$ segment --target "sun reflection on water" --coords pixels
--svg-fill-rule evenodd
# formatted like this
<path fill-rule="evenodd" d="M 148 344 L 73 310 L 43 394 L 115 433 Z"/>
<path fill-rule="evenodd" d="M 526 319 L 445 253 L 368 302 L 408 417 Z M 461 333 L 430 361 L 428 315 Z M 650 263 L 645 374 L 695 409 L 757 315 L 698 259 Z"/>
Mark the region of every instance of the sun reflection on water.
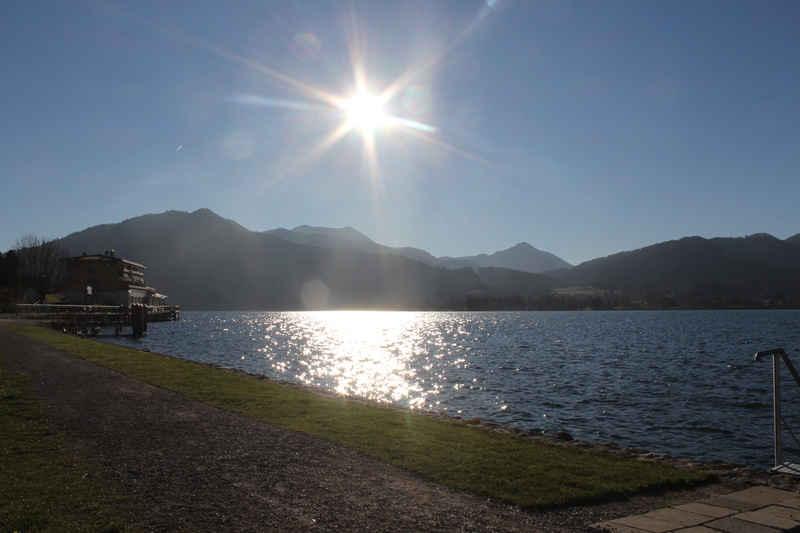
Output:
<path fill-rule="evenodd" d="M 413 360 L 422 354 L 420 348 L 422 337 L 414 334 L 419 316 L 415 313 L 360 311 L 307 312 L 292 317 L 295 322 L 301 316 L 306 333 L 313 332 L 311 342 L 300 347 L 302 354 L 294 378 L 306 384 L 324 387 L 344 395 L 350 395 L 390 402 L 412 408 L 421 408 L 425 401 L 426 392 L 414 369 Z M 267 337 L 267 343 L 286 342 L 286 339 L 274 339 Z"/>

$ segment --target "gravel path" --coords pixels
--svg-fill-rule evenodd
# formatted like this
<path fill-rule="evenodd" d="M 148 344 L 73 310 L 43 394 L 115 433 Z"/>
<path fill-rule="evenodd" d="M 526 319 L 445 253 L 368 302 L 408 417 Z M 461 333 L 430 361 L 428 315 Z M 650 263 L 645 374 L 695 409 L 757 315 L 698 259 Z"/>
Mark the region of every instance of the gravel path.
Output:
<path fill-rule="evenodd" d="M 734 484 L 716 484 L 689 491 L 638 497 L 622 502 L 537 513 L 444 488 L 412 474 L 319 438 L 287 430 L 231 413 L 117 373 L 13 333 L 0 325 L 0 354 L 11 369 L 29 374 L 50 408 L 50 420 L 62 429 L 148 509 L 143 527 L 149 531 L 249 531 L 314 532 L 320 531 L 379 532 L 456 532 L 585 531 L 588 524 L 654 510 L 660 501 L 678 504 L 741 488 Z"/>

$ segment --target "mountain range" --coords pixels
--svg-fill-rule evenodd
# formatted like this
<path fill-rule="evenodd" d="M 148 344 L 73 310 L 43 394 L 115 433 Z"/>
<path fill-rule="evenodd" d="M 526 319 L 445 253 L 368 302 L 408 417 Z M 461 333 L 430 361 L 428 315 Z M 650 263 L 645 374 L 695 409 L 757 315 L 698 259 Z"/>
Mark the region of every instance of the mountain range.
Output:
<path fill-rule="evenodd" d="M 396 254 L 434 266 L 450 269 L 488 267 L 506 268 L 525 272 L 538 273 L 572 267 L 569 263 L 548 252 L 541 251 L 524 242 L 520 243 L 509 249 L 497 252 L 490 255 L 484 254 L 457 258 L 447 257 L 437 258 L 424 250 L 408 247 L 389 247 L 378 244 L 351 227 L 336 229 L 306 226 L 300 226 L 290 230 L 280 228 L 266 232 L 289 242 L 327 248 L 357 250 L 372 254 Z"/>
<path fill-rule="evenodd" d="M 429 308 L 477 294 L 541 296 L 557 286 L 559 282 L 546 275 L 500 268 L 467 268 L 451 269 L 431 264 L 436 259 L 420 250 L 389 248 L 375 243 L 351 228 L 337 230 L 303 227 L 289 231 L 254 232 L 207 209 L 189 213 L 175 211 L 138 217 L 114 224 L 95 226 L 56 241 L 73 255 L 114 250 L 117 256 L 145 265 L 148 284 L 169 296 L 171 302 L 194 310 L 271 310 L 365 308 L 394 309 Z"/>
<path fill-rule="evenodd" d="M 120 222 L 92 227 L 57 240 L 72 256 L 114 249 L 117 256 L 145 265 L 148 284 L 168 295 L 171 302 L 189 310 L 288 310 L 356 308 L 387 309 L 500 308 L 552 308 L 680 306 L 709 307 L 761 306 L 767 300 L 786 306 L 800 306 L 800 234 L 783 241 L 764 233 L 742 238 L 713 238 L 689 237 L 589 261 L 573 266 L 524 242 L 504 251 L 462 258 L 437 257 L 416 248 L 395 248 L 378 244 L 351 227 L 337 229 L 302 226 L 290 230 L 281 228 L 263 232 L 254 232 L 205 208 L 191 213 L 176 211 L 145 215 Z"/>

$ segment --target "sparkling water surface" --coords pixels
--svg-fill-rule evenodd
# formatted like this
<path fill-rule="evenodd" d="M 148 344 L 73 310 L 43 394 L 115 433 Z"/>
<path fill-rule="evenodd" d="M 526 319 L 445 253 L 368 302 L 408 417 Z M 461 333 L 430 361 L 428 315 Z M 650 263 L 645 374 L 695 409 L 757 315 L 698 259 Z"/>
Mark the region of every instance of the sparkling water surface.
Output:
<path fill-rule="evenodd" d="M 706 461 L 721 460 L 765 468 L 772 466 L 772 364 L 752 361 L 756 351 L 783 347 L 800 368 L 800 311 L 786 311 L 436 312 L 183 312 L 179 322 L 148 324 L 148 335 L 140 340 L 120 338 L 113 341 L 142 349 L 228 367 L 418 409 L 440 411 L 467 418 L 476 417 L 506 425 L 552 433 L 562 431 L 597 444 L 607 442 Z M 800 387 L 784 379 L 784 417 L 800 436 Z M 799 448 L 785 434 L 787 460 Z"/>

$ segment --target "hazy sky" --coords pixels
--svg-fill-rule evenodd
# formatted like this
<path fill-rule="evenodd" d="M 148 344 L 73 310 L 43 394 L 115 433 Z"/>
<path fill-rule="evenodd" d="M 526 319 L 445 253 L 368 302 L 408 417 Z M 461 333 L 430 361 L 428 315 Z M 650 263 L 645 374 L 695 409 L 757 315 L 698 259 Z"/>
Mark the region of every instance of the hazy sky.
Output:
<path fill-rule="evenodd" d="M 598 0 L 254 1 L 39 1 L 0 2 L 0 250 L 9 250 L 19 236 L 31 232 L 54 239 L 91 226 L 169 210 L 193 211 L 204 206 L 255 231 L 298 226 L 353 227 L 382 244 L 423 248 L 437 256 L 460 256 L 501 250 L 523 241 L 575 263 L 688 235 L 737 237 L 764 231 L 782 239 L 800 233 L 800 1 L 606 1 Z M 381 100 L 383 116 L 360 113 L 349 101 L 361 90 Z"/>

